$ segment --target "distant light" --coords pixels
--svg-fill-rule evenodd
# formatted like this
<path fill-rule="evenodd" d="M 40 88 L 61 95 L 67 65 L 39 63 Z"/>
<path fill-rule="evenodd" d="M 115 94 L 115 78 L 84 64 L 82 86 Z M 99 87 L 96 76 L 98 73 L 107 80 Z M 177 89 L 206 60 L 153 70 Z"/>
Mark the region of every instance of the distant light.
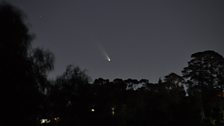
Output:
<path fill-rule="evenodd" d="M 115 115 L 115 107 L 110 108 L 112 109 L 112 115 Z"/>
<path fill-rule="evenodd" d="M 48 119 L 41 119 L 40 122 L 42 124 L 50 123 L 52 121 Z"/>
<path fill-rule="evenodd" d="M 95 112 L 95 109 L 93 108 L 92 107 L 91 112 Z"/>
<path fill-rule="evenodd" d="M 59 121 L 60 119 L 60 117 L 55 117 L 54 119 L 55 121 Z"/>

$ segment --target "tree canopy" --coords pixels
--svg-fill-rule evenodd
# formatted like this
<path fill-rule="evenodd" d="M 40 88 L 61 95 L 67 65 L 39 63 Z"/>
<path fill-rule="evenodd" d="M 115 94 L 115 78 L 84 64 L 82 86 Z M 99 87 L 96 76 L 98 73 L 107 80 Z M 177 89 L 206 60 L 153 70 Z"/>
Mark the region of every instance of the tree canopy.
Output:
<path fill-rule="evenodd" d="M 12 117 L 20 125 L 29 125 L 36 118 L 35 116 L 38 112 L 38 107 L 40 104 L 42 97 L 42 95 L 39 89 L 40 87 L 40 83 L 46 83 L 46 72 L 53 68 L 53 57 L 51 54 L 44 51 L 40 49 L 35 49 L 35 53 L 31 54 L 33 48 L 31 48 L 31 43 L 33 36 L 30 32 L 25 21 L 25 16 L 20 10 L 13 6 L 4 2 L 0 4 L 0 56 L 1 60 L 0 65 L 1 90 L 1 94 L 0 94 L 2 102 L 2 108 L 1 106 L 3 117 L 1 120 L 3 125 L 12 125 L 10 124 Z"/>

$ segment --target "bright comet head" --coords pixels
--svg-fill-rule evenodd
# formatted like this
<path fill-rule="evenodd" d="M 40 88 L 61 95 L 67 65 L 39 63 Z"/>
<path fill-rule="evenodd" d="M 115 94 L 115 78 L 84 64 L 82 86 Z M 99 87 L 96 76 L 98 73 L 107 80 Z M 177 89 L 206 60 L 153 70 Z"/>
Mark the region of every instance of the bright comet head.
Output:
<path fill-rule="evenodd" d="M 111 59 L 108 57 L 107 58 L 107 59 L 110 63 Z"/>
<path fill-rule="evenodd" d="M 105 53 L 106 58 L 109 63 L 111 60 L 109 56 Z"/>
<path fill-rule="evenodd" d="M 98 45 L 99 49 L 103 55 L 103 57 L 104 55 L 106 59 L 109 63 L 111 60 L 109 56 L 103 47 L 99 42 Z"/>

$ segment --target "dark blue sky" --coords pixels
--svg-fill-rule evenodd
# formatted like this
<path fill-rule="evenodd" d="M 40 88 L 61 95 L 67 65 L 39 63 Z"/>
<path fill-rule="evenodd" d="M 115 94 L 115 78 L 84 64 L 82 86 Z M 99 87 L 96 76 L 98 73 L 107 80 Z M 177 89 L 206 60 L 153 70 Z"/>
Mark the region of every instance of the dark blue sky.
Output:
<path fill-rule="evenodd" d="M 206 50 L 214 50 L 224 56 L 224 0 L 131 0 L 6 0 L 17 6 L 27 14 L 27 19 L 31 32 L 37 35 L 33 43 L 33 45 L 49 49 L 55 54 L 56 59 L 54 71 L 50 73 L 50 77 L 54 77 L 63 73 L 68 64 L 73 64 L 79 66 L 83 69 L 87 69 L 87 74 L 94 79 L 100 77 L 111 79 L 118 78 L 134 78 L 138 79 L 145 78 L 153 82 L 166 75 L 172 72 L 180 73 L 190 59 L 190 55 L 193 53 Z M 106 51 L 111 59 L 111 63 L 107 61 L 102 50 Z"/>

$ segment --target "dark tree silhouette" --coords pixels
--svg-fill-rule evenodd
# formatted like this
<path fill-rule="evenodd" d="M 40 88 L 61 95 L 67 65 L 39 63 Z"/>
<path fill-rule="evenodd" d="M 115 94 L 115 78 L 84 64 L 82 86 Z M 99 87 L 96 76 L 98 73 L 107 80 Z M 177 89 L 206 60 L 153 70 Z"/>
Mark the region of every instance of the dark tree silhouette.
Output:
<path fill-rule="evenodd" d="M 89 84 L 90 77 L 82 70 L 78 67 L 75 67 L 71 65 L 69 65 L 64 73 L 56 79 L 54 86 L 53 86 L 49 95 L 49 104 L 53 104 L 53 108 L 51 108 L 53 115 L 57 115 L 61 116 L 62 119 L 63 117 L 63 122 L 61 122 L 65 125 L 80 125 L 80 123 L 87 123 L 88 116 L 88 112 L 90 112 L 89 106 L 90 106 Z"/>
<path fill-rule="evenodd" d="M 188 62 L 188 66 L 184 68 L 183 73 L 183 75 L 188 82 L 189 86 L 190 87 L 199 86 L 202 91 L 202 88 L 223 88 L 224 68 L 224 59 L 221 55 L 214 51 L 203 51 L 205 52 L 200 52 L 192 54 L 191 57 L 192 57 L 191 61 Z"/>
<path fill-rule="evenodd" d="M 31 68 L 32 68 L 31 62 L 28 58 L 28 49 L 32 37 L 29 33 L 27 28 L 24 23 L 22 13 L 10 5 L 3 2 L 0 7 L 0 18 L 1 16 L 0 25 L 1 29 L 0 30 L 0 55 L 1 59 L 0 66 L 1 88 L 1 93 L 2 103 L 3 107 L 0 108 L 4 111 L 4 118 L 1 118 L 4 125 L 11 122 L 11 118 L 15 118 L 19 122 L 24 119 L 29 117 L 23 117 L 29 115 L 31 111 L 29 105 L 34 102 L 27 102 L 34 98 L 30 99 L 36 91 L 35 90 L 35 85 L 29 83 L 34 83 L 30 76 L 30 72 L 32 72 Z"/>
<path fill-rule="evenodd" d="M 223 107 L 220 106 L 222 100 L 218 97 L 217 96 L 218 93 L 223 92 L 224 68 L 224 58 L 219 54 L 217 52 L 208 50 L 209 51 L 200 52 L 192 54 L 192 59 L 188 62 L 188 66 L 184 68 L 183 73 L 185 80 L 188 85 L 189 89 L 188 91 L 189 95 L 194 97 L 196 98 L 201 110 L 198 111 L 200 111 L 201 119 L 206 120 L 212 124 L 216 125 L 220 122 L 219 121 L 217 117 L 218 115 L 222 116 L 219 114 L 217 114 L 221 111 L 223 111 Z M 223 117 L 218 117 L 221 118 Z"/>
<path fill-rule="evenodd" d="M 30 53 L 32 49 L 30 45 L 33 37 L 29 31 L 24 20 L 24 14 L 18 9 L 7 3 L 3 2 L 0 5 L 0 57 L 1 59 L 0 66 L 1 92 L 0 90 L 1 104 L 1 112 L 2 116 L 1 120 L 1 124 L 6 126 L 16 122 L 18 126 L 19 125 L 31 125 L 31 123 L 35 123 L 35 120 L 37 116 L 38 107 L 40 104 L 42 99 L 42 95 L 39 91 L 39 87 L 40 81 L 41 83 L 40 79 L 46 78 L 45 73 L 50 67 L 41 68 L 44 67 L 37 63 L 49 64 L 53 63 L 46 60 L 47 61 L 41 61 L 41 57 L 45 58 L 49 56 L 38 50 L 44 55 L 40 56 L 41 55 L 35 56 Z M 42 70 L 41 72 L 38 70 Z"/>
<path fill-rule="evenodd" d="M 184 82 L 184 80 L 181 76 L 176 74 L 177 73 L 170 73 L 169 75 L 165 76 L 165 77 L 164 81 L 168 84 L 170 84 L 169 87 L 169 88 L 173 89 L 172 88 L 180 87 L 183 86 Z"/>
<path fill-rule="evenodd" d="M 40 90 L 44 93 L 46 93 L 46 89 L 49 85 L 49 80 L 48 82 L 47 77 L 48 71 L 49 73 L 52 69 L 53 71 L 54 65 L 54 57 L 53 52 L 52 54 L 49 50 L 45 50 L 40 48 L 36 48 L 31 51 L 30 56 L 29 56 L 32 61 L 33 65 L 33 71 L 35 74 L 36 83 L 38 83 L 38 86 Z"/>

